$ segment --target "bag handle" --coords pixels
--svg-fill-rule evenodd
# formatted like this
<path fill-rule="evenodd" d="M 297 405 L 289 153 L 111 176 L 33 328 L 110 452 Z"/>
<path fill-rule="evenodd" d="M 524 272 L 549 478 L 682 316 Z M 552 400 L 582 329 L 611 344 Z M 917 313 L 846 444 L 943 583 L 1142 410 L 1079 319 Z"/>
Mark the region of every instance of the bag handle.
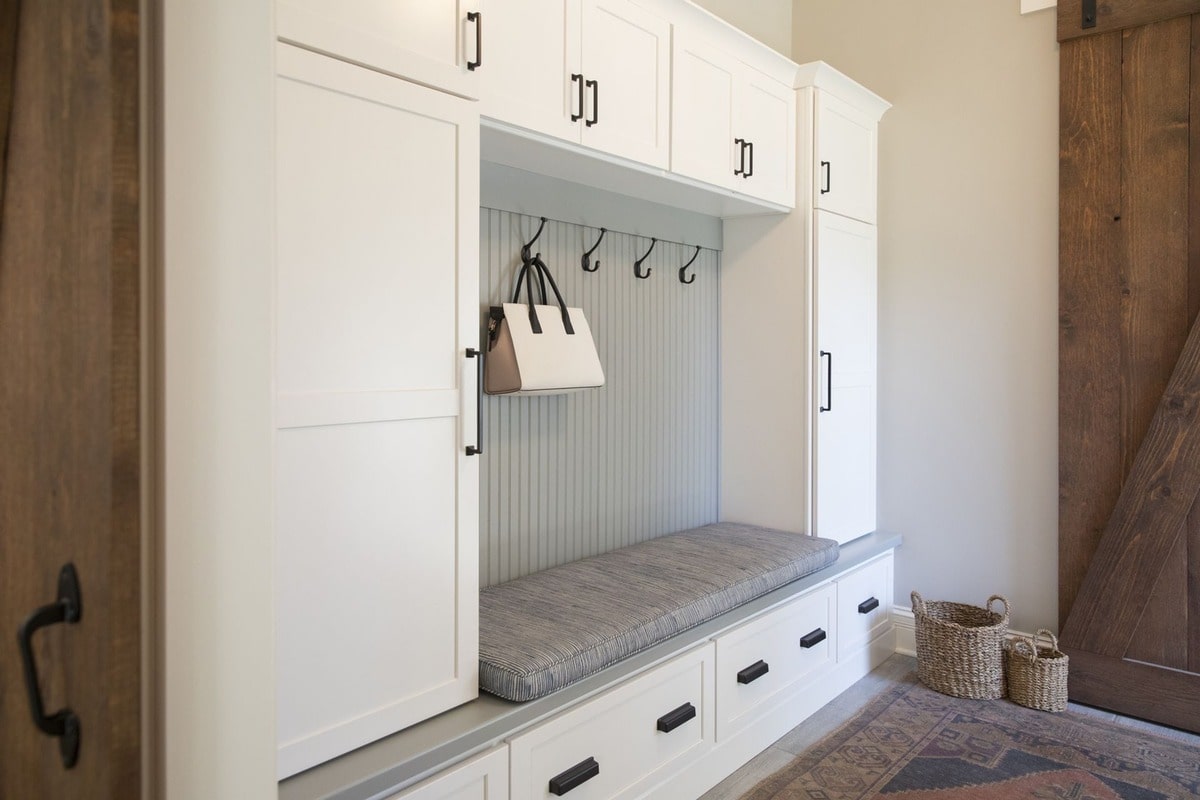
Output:
<path fill-rule="evenodd" d="M 1015 654 L 1025 658 L 1032 662 L 1036 660 L 1037 656 L 1037 649 L 1035 643 L 1029 638 L 1018 636 L 1009 640 L 1009 649 Z"/>
<path fill-rule="evenodd" d="M 1055 654 L 1060 653 L 1057 637 L 1049 629 L 1039 629 L 1033 638 L 1033 642 L 1035 647 L 1035 653 L 1037 649 L 1037 642 L 1044 637 L 1050 641 L 1050 650 Z"/>
<path fill-rule="evenodd" d="M 538 253 L 528 263 L 538 274 L 541 281 L 548 281 L 556 299 L 561 313 L 565 333 L 571 336 L 575 333 L 565 301 L 548 267 Z M 534 333 L 541 333 L 540 324 L 537 320 L 531 291 L 527 295 L 529 300 L 530 318 Z"/>
<path fill-rule="evenodd" d="M 1004 606 L 1003 618 L 1008 619 L 1010 615 L 1009 604 L 1008 600 L 1004 596 L 998 595 L 993 595 L 988 598 L 985 608 L 993 614 L 991 606 L 994 601 L 999 600 Z"/>
<path fill-rule="evenodd" d="M 520 296 L 522 285 L 528 275 L 528 291 L 532 298 L 532 293 L 534 289 L 533 276 L 531 273 L 531 263 L 533 259 L 524 260 L 519 271 L 511 303 L 520 303 Z M 542 305 L 547 303 L 547 297 L 545 280 L 539 272 L 539 285 Z"/>
<path fill-rule="evenodd" d="M 915 590 L 911 592 L 911 599 L 914 612 L 924 615 L 926 614 L 926 609 L 925 602 L 919 593 Z"/>

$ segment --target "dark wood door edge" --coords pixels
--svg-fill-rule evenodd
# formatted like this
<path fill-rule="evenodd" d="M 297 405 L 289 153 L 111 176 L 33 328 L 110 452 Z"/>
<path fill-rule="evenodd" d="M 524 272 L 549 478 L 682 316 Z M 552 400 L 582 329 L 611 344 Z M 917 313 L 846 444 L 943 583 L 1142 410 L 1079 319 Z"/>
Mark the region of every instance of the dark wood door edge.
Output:
<path fill-rule="evenodd" d="M 1200 733 L 1200 674 L 1180 671 L 1064 647 L 1063 651 L 1069 656 L 1068 692 L 1071 701 L 1100 707 L 1129 716 L 1147 719 L 1177 728 Z"/>
<path fill-rule="evenodd" d="M 1084 0 L 1058 0 L 1057 9 L 1058 16 L 1057 37 L 1060 42 L 1082 37 L 1130 28 L 1192 14 L 1200 13 L 1200 0 L 1099 0 L 1095 3 L 1096 17 L 1094 27 L 1083 28 Z"/>

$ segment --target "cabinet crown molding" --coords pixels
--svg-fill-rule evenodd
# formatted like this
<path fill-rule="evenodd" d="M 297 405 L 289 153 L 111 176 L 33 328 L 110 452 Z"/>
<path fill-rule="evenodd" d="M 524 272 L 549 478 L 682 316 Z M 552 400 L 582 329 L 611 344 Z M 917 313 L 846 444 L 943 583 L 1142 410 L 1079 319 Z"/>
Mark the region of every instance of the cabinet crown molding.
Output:
<path fill-rule="evenodd" d="M 811 87 L 827 91 L 850 103 L 877 122 L 892 105 L 873 92 L 823 61 L 815 61 L 798 66 L 794 85 L 797 89 Z"/>

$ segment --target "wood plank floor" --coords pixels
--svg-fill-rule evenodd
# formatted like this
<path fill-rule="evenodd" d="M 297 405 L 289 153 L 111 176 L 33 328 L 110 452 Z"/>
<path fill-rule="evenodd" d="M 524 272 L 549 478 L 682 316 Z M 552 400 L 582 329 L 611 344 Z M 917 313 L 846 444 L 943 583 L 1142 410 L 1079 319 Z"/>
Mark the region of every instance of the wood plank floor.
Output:
<path fill-rule="evenodd" d="M 898 654 L 891 657 L 870 674 L 862 679 L 701 797 L 700 800 L 738 800 L 760 781 L 786 766 L 794 758 L 845 723 L 874 697 L 916 669 L 916 658 Z M 1138 729 L 1147 730 L 1200 747 L 1200 736 L 1072 703 L 1069 710 L 1096 716 Z"/>

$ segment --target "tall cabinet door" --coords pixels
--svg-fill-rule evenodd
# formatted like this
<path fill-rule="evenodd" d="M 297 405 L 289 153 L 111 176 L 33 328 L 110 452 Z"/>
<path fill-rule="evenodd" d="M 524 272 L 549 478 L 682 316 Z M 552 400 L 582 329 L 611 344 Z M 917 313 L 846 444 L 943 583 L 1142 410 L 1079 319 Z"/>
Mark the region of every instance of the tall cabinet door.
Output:
<path fill-rule="evenodd" d="M 325 0 L 277 0 L 276 26 L 279 38 L 464 96 L 476 98 L 479 72 L 471 67 L 481 55 L 484 19 L 477 18 L 482 0 L 455 0 L 436 2 L 425 0 L 340 0 L 336 3 Z"/>
<path fill-rule="evenodd" d="M 580 74 L 580 0 L 484 0 L 485 41 L 482 66 L 478 69 L 481 82 L 480 113 L 484 116 L 558 138 L 579 142 L 580 135 L 583 77 L 571 78 Z"/>
<path fill-rule="evenodd" d="M 824 211 L 816 212 L 814 277 L 816 304 L 815 315 L 817 351 L 814 355 L 816 395 L 816 429 L 814 482 L 815 534 L 844 542 L 875 530 L 876 524 L 876 337 L 877 323 L 876 276 L 877 269 L 876 232 L 874 226 Z"/>
<path fill-rule="evenodd" d="M 472 103 L 287 45 L 277 51 L 276 634 L 279 773 L 288 776 L 477 696 L 478 462 L 464 451 L 475 441 L 475 365 L 463 351 L 478 346 L 478 117 Z"/>
<path fill-rule="evenodd" d="M 671 24 L 628 0 L 583 0 L 583 71 L 586 81 L 582 144 L 619 156 L 666 169 L 670 162 L 670 64 Z"/>

